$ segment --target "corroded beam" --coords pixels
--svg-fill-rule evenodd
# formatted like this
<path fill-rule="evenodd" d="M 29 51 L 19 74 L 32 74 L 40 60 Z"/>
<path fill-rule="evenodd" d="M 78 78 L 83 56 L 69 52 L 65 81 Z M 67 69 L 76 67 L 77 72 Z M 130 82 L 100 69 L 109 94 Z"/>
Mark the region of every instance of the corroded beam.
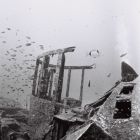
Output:
<path fill-rule="evenodd" d="M 40 98 L 45 98 L 47 93 L 48 85 L 49 74 L 48 69 L 50 58 L 49 56 L 45 56 L 43 59 L 43 62 L 41 68 L 41 75 L 39 79 L 39 93 L 38 93 Z"/>
<path fill-rule="evenodd" d="M 63 53 L 72 52 L 76 49 L 75 48 L 74 46 L 66 48 L 62 49 L 59 49 L 51 51 L 46 52 L 38 56 L 38 58 L 41 58 L 47 55 L 53 55 Z"/>
<path fill-rule="evenodd" d="M 73 70 L 76 69 L 74 70 L 78 69 L 76 70 L 81 69 L 92 69 L 94 65 L 93 63 L 93 65 L 85 66 L 64 66 L 64 69 L 69 69 Z M 56 68 L 57 65 L 51 64 L 49 64 L 49 67 L 52 68 Z M 39 61 L 40 65 L 42 62 L 40 59 Z"/>
<path fill-rule="evenodd" d="M 34 75 L 33 86 L 32 91 L 32 95 L 34 95 L 35 97 L 36 93 L 36 83 L 37 85 L 36 81 L 37 83 L 37 78 L 39 65 L 39 59 L 36 60 L 36 65 Z"/>
<path fill-rule="evenodd" d="M 48 97 L 51 98 L 52 88 L 53 80 L 54 70 L 52 69 L 51 68 L 50 73 L 49 86 Z"/>
<path fill-rule="evenodd" d="M 83 95 L 83 91 L 84 81 L 84 77 L 85 69 L 82 69 L 81 82 L 80 91 L 80 95 L 79 99 L 81 102 L 82 104 Z"/>
<path fill-rule="evenodd" d="M 66 97 L 69 97 L 69 91 L 70 85 L 71 73 L 71 68 L 70 70 L 69 68 L 68 73 L 67 86 L 66 93 Z"/>
<path fill-rule="evenodd" d="M 57 63 L 55 76 L 54 81 L 54 89 L 55 87 L 54 96 L 54 101 L 60 102 L 61 100 L 61 96 L 63 81 L 64 70 L 65 60 L 65 54 L 64 53 L 60 53 L 58 57 L 58 59 Z"/>
<path fill-rule="evenodd" d="M 73 70 L 76 69 L 74 70 L 78 69 L 76 70 L 81 69 L 92 69 L 93 68 L 91 64 L 90 66 L 65 66 L 64 69 L 69 69 Z M 57 65 L 50 64 L 49 67 L 55 68 L 56 66 Z"/>

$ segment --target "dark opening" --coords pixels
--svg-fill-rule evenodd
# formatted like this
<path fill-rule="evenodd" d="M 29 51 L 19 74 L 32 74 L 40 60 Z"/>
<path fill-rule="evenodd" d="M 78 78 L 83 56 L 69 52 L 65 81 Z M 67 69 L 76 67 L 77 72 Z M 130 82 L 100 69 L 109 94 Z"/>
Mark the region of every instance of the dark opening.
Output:
<path fill-rule="evenodd" d="M 61 121 L 59 124 L 58 128 L 57 139 L 58 140 L 59 140 L 66 135 L 66 133 L 70 126 L 70 124 L 64 121 L 65 122 Z"/>
<path fill-rule="evenodd" d="M 128 94 L 132 93 L 132 92 L 134 88 L 134 86 L 127 86 L 123 87 L 123 88 L 120 93 L 121 94 Z"/>
<path fill-rule="evenodd" d="M 126 119 L 131 117 L 131 101 L 128 99 L 122 99 L 124 100 L 120 100 L 116 102 L 116 104 L 113 118 L 116 119 Z"/>

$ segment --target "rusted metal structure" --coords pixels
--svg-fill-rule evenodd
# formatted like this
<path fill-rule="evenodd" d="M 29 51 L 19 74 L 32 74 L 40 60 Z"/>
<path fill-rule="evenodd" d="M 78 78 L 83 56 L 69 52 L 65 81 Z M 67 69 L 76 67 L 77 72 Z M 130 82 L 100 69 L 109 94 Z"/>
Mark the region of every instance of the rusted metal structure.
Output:
<path fill-rule="evenodd" d="M 75 48 L 76 47 L 70 47 L 68 48 L 55 50 L 44 53 L 41 55 L 39 55 L 36 61 L 35 73 L 34 74 L 33 86 L 30 104 L 30 116 L 29 123 L 32 129 L 31 130 L 31 135 L 32 139 L 36 139 L 39 140 L 43 139 L 43 137 L 51 131 L 51 135 L 50 133 L 47 137 L 48 140 L 59 140 L 59 138 L 55 135 L 59 135 L 55 133 L 59 129 L 57 125 L 56 131 L 52 131 L 54 116 L 63 113 L 64 110 L 72 107 L 81 106 L 83 95 L 84 76 L 86 68 L 87 69 L 92 69 L 92 66 L 65 66 L 65 53 L 67 53 L 74 52 Z M 73 71 L 74 70 L 80 70 L 82 71 L 81 80 L 80 92 L 79 96 L 79 100 L 74 99 L 70 98 L 69 88 L 70 88 L 71 75 L 71 71 Z M 64 72 L 66 70 L 68 71 L 67 82 L 66 92 L 65 97 L 66 97 L 63 101 L 61 97 L 63 84 Z M 50 60 L 54 55 L 58 56 L 56 64 L 50 64 Z M 60 138 L 62 137 L 61 135 Z"/>
<path fill-rule="evenodd" d="M 140 109 L 139 90 L 139 86 L 138 82 L 134 81 L 138 76 L 134 69 L 124 62 L 122 62 L 122 79 L 116 83 L 116 85 L 107 92 L 106 91 L 105 95 L 95 102 L 85 106 L 83 111 L 77 109 L 81 106 L 83 95 L 84 75 L 86 69 L 92 69 L 92 66 L 65 66 L 65 53 L 72 52 L 75 50 L 75 47 L 68 48 L 62 49 L 47 52 L 37 57 L 35 72 L 34 75 L 33 87 L 30 104 L 30 113 L 29 117 L 30 135 L 32 140 L 90 140 L 88 139 L 118 140 L 131 139 L 137 140 L 140 139 L 140 120 L 139 118 L 140 114 L 139 107 Z M 70 98 L 70 91 L 69 93 L 71 78 L 71 70 L 82 70 L 81 79 L 81 84 L 80 89 L 79 100 L 74 99 Z M 65 69 L 68 71 L 67 80 L 66 94 L 64 99 L 61 98 L 63 84 L 64 74 Z M 57 64 L 50 64 L 51 57 L 54 55 L 58 55 Z"/>
<path fill-rule="evenodd" d="M 101 98 L 97 101 L 93 103 L 86 106 L 85 109 L 88 108 L 94 108 L 92 109 L 98 108 L 98 111 L 85 123 L 79 128 L 68 134 L 62 139 L 65 140 L 90 140 L 94 139 L 101 140 L 99 139 L 106 140 L 139 140 L 140 138 L 140 107 L 140 101 L 139 97 L 140 93 L 140 80 L 138 77 L 137 79 L 138 75 L 134 70 L 134 69 L 124 62 L 122 62 L 122 74 L 121 72 L 122 77 L 121 81 L 116 83 L 116 85 L 110 90 Z"/>
<path fill-rule="evenodd" d="M 29 131 L 28 126 L 28 111 L 24 109 L 15 107 L 5 107 L 0 108 L 0 140 L 15 140 L 19 138 L 22 138 L 24 140 L 29 140 L 28 129 Z"/>
<path fill-rule="evenodd" d="M 68 48 L 55 50 L 53 51 L 47 52 L 37 57 L 36 66 L 34 76 L 33 86 L 32 95 L 36 96 L 40 98 L 44 98 L 50 99 L 53 91 L 53 100 L 55 100 L 57 102 L 61 102 L 61 95 L 63 82 L 63 78 L 64 70 L 68 70 L 67 88 L 66 93 L 66 97 L 69 97 L 69 89 L 70 85 L 71 71 L 74 70 L 82 70 L 81 81 L 80 94 L 79 99 L 82 103 L 83 91 L 84 77 L 85 69 L 92 69 L 92 66 L 65 66 L 65 53 L 72 52 L 75 50 L 75 47 L 70 47 Z M 57 64 L 55 65 L 49 63 L 51 58 L 54 55 L 58 55 L 58 57 Z M 52 87 L 53 81 L 54 83 L 54 89 L 52 92 Z M 41 65 L 40 73 L 39 71 L 39 65 Z M 54 77 L 54 81 L 53 80 Z"/>

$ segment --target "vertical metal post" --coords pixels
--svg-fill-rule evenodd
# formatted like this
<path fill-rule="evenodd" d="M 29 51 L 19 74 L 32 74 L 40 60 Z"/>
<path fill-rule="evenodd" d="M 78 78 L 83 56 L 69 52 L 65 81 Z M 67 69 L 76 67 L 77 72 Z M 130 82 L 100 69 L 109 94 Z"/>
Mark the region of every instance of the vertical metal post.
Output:
<path fill-rule="evenodd" d="M 68 69 L 68 74 L 67 83 L 66 96 L 67 97 L 69 97 L 69 91 L 70 85 L 71 73 L 71 69 Z"/>
<path fill-rule="evenodd" d="M 80 92 L 80 98 L 79 99 L 81 102 L 82 104 L 83 94 L 83 89 L 84 81 L 84 77 L 85 69 L 82 69 L 81 81 Z"/>
<path fill-rule="evenodd" d="M 57 64 L 55 76 L 54 83 L 55 90 L 54 93 L 55 94 L 54 97 L 54 101 L 60 102 L 61 100 L 61 96 L 63 81 L 64 68 L 65 62 L 65 54 L 63 53 L 59 53 Z"/>
<path fill-rule="evenodd" d="M 49 74 L 48 69 L 50 58 L 49 56 L 45 56 L 43 59 L 41 70 L 41 76 L 39 80 L 39 97 L 42 98 L 46 98 L 47 91 L 48 87 L 48 80 Z"/>
<path fill-rule="evenodd" d="M 50 71 L 50 75 L 49 88 L 48 97 L 51 98 L 52 89 L 53 79 L 54 70 L 52 68 Z"/>
<path fill-rule="evenodd" d="M 36 93 L 36 84 L 38 72 L 39 64 L 39 59 L 36 60 L 36 65 L 34 75 L 33 86 L 32 91 L 32 95 L 34 95 L 35 97 Z"/>

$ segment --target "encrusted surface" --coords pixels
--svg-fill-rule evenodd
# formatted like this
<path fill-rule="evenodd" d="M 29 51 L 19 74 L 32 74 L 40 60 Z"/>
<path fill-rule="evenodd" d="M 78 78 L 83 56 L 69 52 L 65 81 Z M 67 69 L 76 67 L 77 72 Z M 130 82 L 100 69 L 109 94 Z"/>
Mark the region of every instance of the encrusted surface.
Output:
<path fill-rule="evenodd" d="M 31 102 L 30 111 L 30 115 L 29 119 L 30 117 L 29 123 L 32 128 L 31 131 L 31 135 L 33 139 L 38 139 L 38 140 L 44 136 L 48 131 L 50 128 L 50 124 L 53 118 L 54 112 L 54 106 L 52 102 L 47 100 L 42 99 L 37 97 L 31 96 Z"/>
<path fill-rule="evenodd" d="M 132 107 L 131 110 L 131 114 L 132 114 L 130 118 L 126 119 L 114 119 L 113 117 L 115 108 L 116 100 L 116 96 L 118 96 L 121 90 L 125 85 L 129 85 L 129 83 L 122 83 L 117 87 L 116 87 L 110 96 L 106 101 L 105 103 L 100 109 L 96 116 L 93 117 L 93 119 L 96 123 L 100 125 L 101 128 L 109 133 L 113 138 L 114 139 L 119 140 L 126 140 L 124 139 L 131 140 L 139 140 L 140 138 L 140 128 L 139 124 L 140 122 L 139 118 L 140 112 L 139 113 L 140 104 L 139 95 L 140 93 L 138 89 L 139 89 L 139 85 L 137 85 L 135 86 L 133 91 L 131 94 L 131 103 Z"/>

